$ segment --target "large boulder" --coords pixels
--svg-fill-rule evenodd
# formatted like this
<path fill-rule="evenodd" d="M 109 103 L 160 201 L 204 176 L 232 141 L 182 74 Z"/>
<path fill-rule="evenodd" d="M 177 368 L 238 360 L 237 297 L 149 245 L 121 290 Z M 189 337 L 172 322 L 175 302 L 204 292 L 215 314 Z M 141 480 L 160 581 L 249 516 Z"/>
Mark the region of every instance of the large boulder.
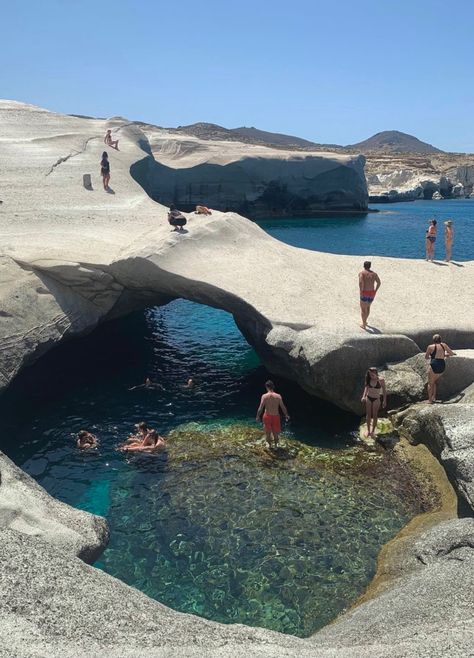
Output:
<path fill-rule="evenodd" d="M 453 399 L 443 404 L 417 404 L 391 416 L 399 432 L 415 443 L 422 442 L 429 446 L 432 451 L 440 460 L 454 484 L 458 492 L 470 508 L 474 511 L 474 384 Z"/>
<path fill-rule="evenodd" d="M 108 543 L 109 534 L 106 519 L 73 508 L 52 497 L 28 475 L 21 470 L 5 455 L 0 452 L 0 530 L 9 529 L 53 545 L 66 553 L 74 555 L 89 563 L 95 562 Z"/>

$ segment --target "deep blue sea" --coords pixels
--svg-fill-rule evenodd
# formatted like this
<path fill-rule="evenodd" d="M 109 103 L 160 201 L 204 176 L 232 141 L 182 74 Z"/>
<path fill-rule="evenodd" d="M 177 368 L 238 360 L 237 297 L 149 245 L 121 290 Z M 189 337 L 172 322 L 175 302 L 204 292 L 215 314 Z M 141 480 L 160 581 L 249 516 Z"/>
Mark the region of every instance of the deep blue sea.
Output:
<path fill-rule="evenodd" d="M 273 219 L 258 221 L 259 225 L 278 239 L 289 244 L 313 250 L 342 254 L 350 254 L 373 257 L 378 255 L 385 256 L 411 258 L 425 258 L 425 233 L 430 219 L 436 219 L 438 223 L 438 236 L 435 257 L 444 260 L 444 221 L 452 219 L 455 233 L 453 252 L 453 260 L 464 261 L 474 259 L 474 199 L 460 199 L 458 200 L 424 201 L 390 204 L 370 204 L 370 208 L 380 211 L 363 216 L 346 218 L 342 215 L 325 218 L 321 217 L 313 219 L 295 218 L 285 220 Z"/>
<path fill-rule="evenodd" d="M 298 635 L 309 635 L 351 604 L 373 576 L 378 551 L 419 509 L 416 495 L 408 501 L 398 473 L 385 472 L 380 465 L 370 471 L 350 470 L 361 456 L 354 442 L 359 420 L 305 394 L 297 385 L 276 377 L 277 386 L 284 396 L 293 420 L 284 429 L 285 443 L 312 451 L 306 463 L 295 468 L 262 461 L 253 446 L 245 459 L 231 448 L 224 454 L 205 453 L 206 437 L 221 437 L 223 446 L 237 437 L 254 436 L 256 408 L 268 374 L 227 313 L 177 299 L 165 307 L 153 308 L 101 326 L 91 336 L 61 345 L 23 373 L 0 401 L 1 448 L 58 499 L 109 518 L 112 540 L 97 566 L 176 609 L 221 621 L 258 625 Z M 456 232 L 454 254 L 460 261 L 474 257 L 472 212 L 474 201 L 441 201 L 380 206 L 381 212 L 357 218 L 271 220 L 258 222 L 276 238 L 297 246 L 339 253 L 423 257 L 425 227 L 430 216 L 453 218 Z M 129 457 L 115 450 L 142 418 L 164 434 L 181 429 L 167 453 L 158 457 Z M 76 450 L 72 435 L 84 427 L 100 437 L 100 449 L 89 454 Z M 148 376 L 163 386 L 160 390 L 129 389 Z M 183 442 L 199 452 L 182 460 Z M 189 376 L 198 383 L 192 392 L 183 387 Z"/>

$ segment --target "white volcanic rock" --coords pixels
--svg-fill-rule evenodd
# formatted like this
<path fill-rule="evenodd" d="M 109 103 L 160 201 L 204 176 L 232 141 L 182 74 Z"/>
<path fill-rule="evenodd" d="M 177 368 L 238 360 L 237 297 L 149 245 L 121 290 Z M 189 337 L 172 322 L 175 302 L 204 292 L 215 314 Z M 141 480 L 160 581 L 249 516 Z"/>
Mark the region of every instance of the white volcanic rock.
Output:
<path fill-rule="evenodd" d="M 167 206 L 173 202 L 191 210 L 197 203 L 222 210 L 232 210 L 252 216 L 286 215 L 298 212 L 309 213 L 323 209 L 341 209 L 364 210 L 367 206 L 367 189 L 364 172 L 365 157 L 361 156 L 321 152 L 296 151 L 234 141 L 208 140 L 146 125 L 143 130 L 149 139 L 154 159 L 149 160 L 146 175 L 146 187 L 153 198 Z"/>
<path fill-rule="evenodd" d="M 171 233 L 164 207 L 153 202 L 130 176 L 130 169 L 147 157 L 148 143 L 141 130 L 126 123 L 83 119 L 60 115 L 22 104 L 6 102 L 0 105 L 0 134 L 5 165 L 4 203 L 0 207 L 1 244 L 0 249 L 0 381 L 5 386 L 20 369 L 64 337 L 89 331 L 104 319 L 122 314 L 133 308 L 181 297 L 231 311 L 238 325 L 272 371 L 298 380 L 306 389 L 345 408 L 361 411 L 359 399 L 365 367 L 403 360 L 415 355 L 437 330 L 456 348 L 472 346 L 474 311 L 469 300 L 474 274 L 474 262 L 465 263 L 463 268 L 435 268 L 423 261 L 376 258 L 373 265 L 382 277 L 383 287 L 373 306 L 371 320 L 375 328 L 371 334 L 360 331 L 357 277 L 363 258 L 325 254 L 293 248 L 270 237 L 256 225 L 235 214 L 214 213 L 209 217 L 190 215 L 186 234 Z M 103 191 L 98 173 L 105 129 L 111 125 L 120 141 L 120 152 L 109 148 L 114 195 Z M 429 272 L 430 288 L 444 290 L 443 302 L 434 314 L 431 299 L 420 284 Z M 82 174 L 92 174 L 93 191 L 82 187 Z"/>
<path fill-rule="evenodd" d="M 455 348 L 472 346 L 474 322 L 472 303 L 474 263 L 465 263 L 463 268 L 436 268 L 422 261 L 378 258 L 373 262 L 384 282 L 370 317 L 380 333 L 366 334 L 359 330 L 357 273 L 362 259 L 307 251 L 283 245 L 243 217 L 215 212 L 210 218 L 190 216 L 186 234 L 170 233 L 165 208 L 151 201 L 130 175 L 130 168 L 149 157 L 146 135 L 123 120 L 102 121 L 63 116 L 15 102 L 0 103 L 0 146 L 2 154 L 2 201 L 0 208 L 0 378 L 4 388 L 21 368 L 66 337 L 93 330 L 97 323 L 142 305 L 164 302 L 178 296 L 229 310 L 271 369 L 299 380 L 306 388 L 347 408 L 357 408 L 365 367 L 414 357 L 436 329 Z M 416 544 L 394 587 L 349 613 L 309 641 L 242 626 L 222 625 L 176 613 L 70 555 L 83 554 L 85 541 L 71 515 L 64 521 L 28 480 L 26 491 L 2 458 L 0 493 L 2 515 L 0 605 L 0 655 L 10 656 L 169 656 L 291 656 L 320 658 L 411 656 L 423 657 L 466 656 L 472 647 L 473 574 L 472 521 L 465 519 L 429 532 Z M 102 191 L 98 174 L 103 134 L 109 125 L 120 140 L 120 152 L 110 150 L 113 195 Z M 443 302 L 435 311 L 424 281 L 429 277 L 429 290 L 444 290 Z M 92 174 L 93 191 L 81 186 L 84 173 Z"/>
<path fill-rule="evenodd" d="M 0 531 L 8 529 L 53 545 L 69 555 L 76 556 L 87 562 L 93 563 L 103 551 L 107 544 L 109 536 L 107 522 L 102 518 L 73 508 L 52 497 L 28 475 L 16 466 L 0 451 Z"/>

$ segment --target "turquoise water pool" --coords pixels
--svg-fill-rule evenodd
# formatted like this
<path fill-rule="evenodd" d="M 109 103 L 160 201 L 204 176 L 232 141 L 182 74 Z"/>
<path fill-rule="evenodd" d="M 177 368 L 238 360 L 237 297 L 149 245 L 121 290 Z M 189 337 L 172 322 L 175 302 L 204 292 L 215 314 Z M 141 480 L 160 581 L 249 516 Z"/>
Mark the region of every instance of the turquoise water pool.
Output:
<path fill-rule="evenodd" d="M 282 458 L 270 459 L 261 446 L 261 433 L 253 418 L 268 375 L 228 314 L 177 299 L 165 307 L 145 311 L 99 327 L 93 335 L 61 346 L 22 374 L 0 402 L 2 449 L 60 500 L 108 518 L 111 528 L 111 542 L 97 566 L 174 608 L 224 622 L 240 622 L 304 636 L 326 624 L 355 600 L 373 576 L 379 548 L 426 506 L 403 467 L 388 456 L 372 460 L 354 443 L 359 420 L 307 395 L 293 383 L 276 379 L 293 418 L 284 431 L 285 452 Z M 365 256 L 375 254 L 416 257 L 427 219 L 437 203 L 383 206 L 384 212 L 365 217 L 261 222 L 262 226 L 276 237 L 297 246 Z M 158 457 L 126 457 L 115 448 L 142 418 L 171 438 L 167 452 Z M 472 237 L 469 202 L 440 202 L 455 219 L 460 258 L 472 258 L 472 239 L 463 241 L 462 234 Z M 84 427 L 96 433 L 102 442 L 98 451 L 85 454 L 75 449 L 72 435 Z M 130 389 L 148 376 L 163 386 L 160 390 Z M 183 388 L 189 376 L 198 382 L 194 391 Z"/>

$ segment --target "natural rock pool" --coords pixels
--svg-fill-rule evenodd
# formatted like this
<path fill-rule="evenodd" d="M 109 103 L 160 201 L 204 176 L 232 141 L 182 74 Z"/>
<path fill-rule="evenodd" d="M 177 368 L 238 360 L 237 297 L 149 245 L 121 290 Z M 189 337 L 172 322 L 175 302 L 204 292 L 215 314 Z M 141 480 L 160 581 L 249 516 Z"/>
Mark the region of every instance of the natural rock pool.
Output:
<path fill-rule="evenodd" d="M 388 452 L 372 454 L 355 445 L 357 419 L 306 395 L 296 385 L 277 380 L 293 419 L 285 429 L 282 451 L 273 457 L 262 447 L 261 432 L 253 420 L 267 374 L 227 314 L 179 300 L 165 307 L 152 309 L 100 327 L 91 337 L 63 345 L 24 372 L 0 402 L 2 449 L 53 495 L 73 505 L 107 517 L 111 527 L 111 541 L 98 566 L 173 608 L 224 622 L 240 622 L 305 636 L 327 623 L 356 599 L 374 574 L 378 550 L 426 505 L 407 470 Z M 170 433 L 167 451 L 159 456 L 126 456 L 114 449 L 143 418 L 163 433 Z M 100 450 L 85 454 L 75 449 L 72 434 L 85 427 L 101 438 Z M 148 376 L 162 384 L 164 390 L 129 389 Z M 199 384 L 191 391 L 183 387 L 189 375 Z"/>

